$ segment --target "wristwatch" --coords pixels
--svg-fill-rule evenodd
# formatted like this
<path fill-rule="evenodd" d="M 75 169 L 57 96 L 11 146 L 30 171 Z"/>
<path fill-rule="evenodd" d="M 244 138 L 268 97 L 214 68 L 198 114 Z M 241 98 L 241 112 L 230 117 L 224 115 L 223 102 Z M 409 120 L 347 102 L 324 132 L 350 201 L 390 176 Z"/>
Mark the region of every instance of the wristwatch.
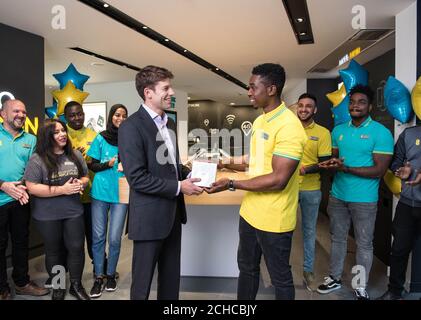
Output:
<path fill-rule="evenodd" d="M 235 191 L 236 190 L 234 186 L 234 180 L 229 180 L 229 191 Z"/>

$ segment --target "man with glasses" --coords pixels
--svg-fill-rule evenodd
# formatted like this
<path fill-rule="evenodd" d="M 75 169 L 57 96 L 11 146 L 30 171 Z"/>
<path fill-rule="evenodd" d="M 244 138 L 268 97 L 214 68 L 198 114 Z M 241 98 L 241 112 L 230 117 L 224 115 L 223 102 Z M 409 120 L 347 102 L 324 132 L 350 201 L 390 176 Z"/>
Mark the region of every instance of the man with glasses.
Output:
<path fill-rule="evenodd" d="M 323 283 L 316 290 L 323 295 L 341 288 L 341 279 L 344 262 L 347 252 L 347 241 L 350 225 L 352 220 L 357 248 L 356 253 L 356 262 L 359 277 L 354 285 L 356 300 L 368 300 L 369 296 L 366 289 L 373 258 L 373 240 L 377 208 L 379 182 L 385 173 L 392 158 L 394 143 L 393 138 L 389 130 L 369 116 L 372 107 L 373 93 L 369 86 L 358 85 L 351 89 L 349 110 L 352 121 L 336 126 L 332 133 L 332 152 L 333 158 L 319 164 L 320 167 L 336 171 L 329 200 L 328 209 L 330 220 L 331 243 L 330 272 Z"/>

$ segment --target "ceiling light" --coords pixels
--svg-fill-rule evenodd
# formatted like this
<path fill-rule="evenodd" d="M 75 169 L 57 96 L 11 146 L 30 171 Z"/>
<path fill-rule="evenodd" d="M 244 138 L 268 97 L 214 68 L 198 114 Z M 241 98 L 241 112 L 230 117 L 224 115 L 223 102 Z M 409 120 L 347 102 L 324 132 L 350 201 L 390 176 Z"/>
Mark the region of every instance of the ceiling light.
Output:
<path fill-rule="evenodd" d="M 189 50 L 184 49 L 184 53 L 185 53 Z"/>
<path fill-rule="evenodd" d="M 192 99 L 190 98 L 192 97 L 188 97 L 188 100 Z"/>
<path fill-rule="evenodd" d="M 233 106 L 236 104 L 232 102 L 231 101 L 230 105 Z"/>
<path fill-rule="evenodd" d="M 166 38 L 165 39 L 164 41 L 166 42 L 169 42 L 170 40 Z"/>
<path fill-rule="evenodd" d="M 302 18 L 298 18 L 295 20 L 299 23 L 303 22 L 305 20 Z"/>
<path fill-rule="evenodd" d="M 148 27 L 146 26 L 141 27 L 144 29 L 148 29 Z"/>
<path fill-rule="evenodd" d="M 308 34 L 305 32 L 300 32 L 300 36 L 304 36 Z"/>
<path fill-rule="evenodd" d="M 102 5 L 106 8 L 110 7 L 109 6 L 109 4 L 105 3 Z"/>
<path fill-rule="evenodd" d="M 98 62 L 93 62 L 92 61 L 91 66 L 104 66 L 104 63 Z"/>
<path fill-rule="evenodd" d="M 214 69 L 217 71 L 219 71 L 219 68 Z"/>

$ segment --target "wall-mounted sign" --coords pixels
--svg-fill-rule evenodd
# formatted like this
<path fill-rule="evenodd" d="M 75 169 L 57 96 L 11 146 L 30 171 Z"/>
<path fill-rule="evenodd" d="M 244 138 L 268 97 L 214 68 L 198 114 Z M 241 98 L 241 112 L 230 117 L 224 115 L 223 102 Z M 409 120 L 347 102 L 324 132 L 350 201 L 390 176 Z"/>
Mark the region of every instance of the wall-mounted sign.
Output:
<path fill-rule="evenodd" d="M 226 119 L 230 125 L 232 125 L 236 117 L 235 115 L 230 114 L 226 116 Z"/>
<path fill-rule="evenodd" d="M 249 121 L 244 121 L 241 126 L 241 130 L 242 130 L 245 136 L 247 136 L 251 133 L 252 127 L 252 123 Z"/>
<path fill-rule="evenodd" d="M 209 119 L 205 119 L 204 121 L 204 125 L 207 127 L 208 126 L 210 122 L 209 123 Z"/>
<path fill-rule="evenodd" d="M 0 100 L 2 105 L 6 100 L 12 99 L 15 99 L 14 95 L 12 93 L 5 91 L 1 92 L 0 93 Z M 0 108 L 1 110 L 1 106 L 0 104 Z"/>
<path fill-rule="evenodd" d="M 355 49 L 348 53 L 339 60 L 339 66 L 349 61 L 354 58 L 361 53 L 361 47 L 360 47 L 355 48 Z"/>

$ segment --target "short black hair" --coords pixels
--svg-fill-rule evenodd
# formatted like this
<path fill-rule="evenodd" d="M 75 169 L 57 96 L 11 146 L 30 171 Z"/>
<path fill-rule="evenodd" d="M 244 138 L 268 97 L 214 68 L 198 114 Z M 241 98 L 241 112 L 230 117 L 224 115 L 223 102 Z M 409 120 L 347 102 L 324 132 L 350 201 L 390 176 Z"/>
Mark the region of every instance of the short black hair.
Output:
<path fill-rule="evenodd" d="M 269 63 L 265 63 L 257 66 L 253 68 L 252 73 L 254 75 L 261 76 L 268 85 L 275 85 L 277 89 L 277 94 L 280 98 L 284 86 L 286 77 L 284 68 L 279 64 Z"/>
<path fill-rule="evenodd" d="M 298 101 L 302 99 L 307 98 L 312 99 L 315 103 L 316 107 L 317 105 L 317 100 L 315 96 L 313 94 L 309 93 L 304 93 L 300 95 Z"/>
<path fill-rule="evenodd" d="M 374 93 L 372 89 L 368 86 L 360 84 L 357 84 L 351 89 L 349 93 L 349 95 L 350 99 L 352 95 L 356 93 L 360 93 L 366 95 L 368 100 L 368 105 L 372 104 L 374 97 Z"/>
<path fill-rule="evenodd" d="M 69 102 L 65 105 L 64 112 L 65 115 L 69 109 L 74 106 L 78 106 L 82 107 L 83 106 L 79 103 L 75 101 L 71 101 Z"/>

